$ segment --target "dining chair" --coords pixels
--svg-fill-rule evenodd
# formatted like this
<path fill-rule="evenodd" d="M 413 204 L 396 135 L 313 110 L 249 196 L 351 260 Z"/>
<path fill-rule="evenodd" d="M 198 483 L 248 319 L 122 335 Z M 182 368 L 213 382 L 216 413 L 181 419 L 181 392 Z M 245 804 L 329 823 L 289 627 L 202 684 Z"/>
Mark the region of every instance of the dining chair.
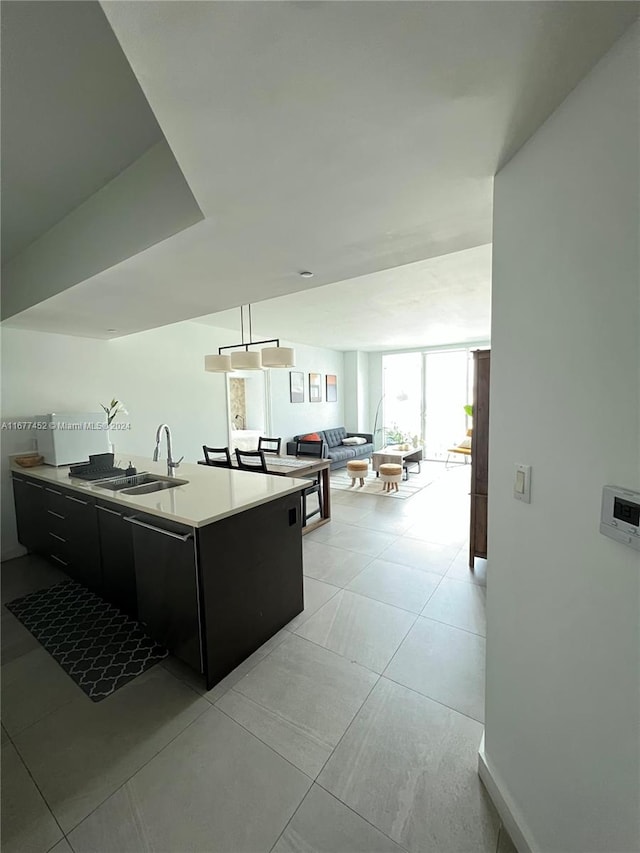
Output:
<path fill-rule="evenodd" d="M 321 458 L 323 458 L 324 442 L 321 440 L 297 439 L 296 444 L 296 456 L 311 456 Z"/>
<path fill-rule="evenodd" d="M 203 450 L 207 466 L 230 468 L 232 467 L 231 457 L 228 447 L 217 448 L 209 447 L 203 444 Z"/>
<path fill-rule="evenodd" d="M 244 470 L 268 473 L 268 469 L 266 464 L 264 451 L 260 450 L 256 451 L 245 451 L 236 449 L 235 453 L 237 461 L 237 465 L 240 470 Z"/>
<path fill-rule="evenodd" d="M 280 454 L 282 438 L 271 438 L 260 436 L 258 443 L 258 450 L 261 450 L 266 453 Z"/>
<path fill-rule="evenodd" d="M 307 521 L 314 516 L 322 513 L 322 498 L 321 475 L 319 472 L 313 476 L 311 485 L 306 488 L 302 491 L 302 510 L 303 526 L 306 526 Z M 298 439 L 296 442 L 296 456 L 306 456 L 318 458 L 323 458 L 323 441 L 319 441 Z M 307 512 L 307 498 L 316 493 L 318 497 L 318 508 L 311 512 Z M 312 478 L 302 477 L 306 480 Z"/>

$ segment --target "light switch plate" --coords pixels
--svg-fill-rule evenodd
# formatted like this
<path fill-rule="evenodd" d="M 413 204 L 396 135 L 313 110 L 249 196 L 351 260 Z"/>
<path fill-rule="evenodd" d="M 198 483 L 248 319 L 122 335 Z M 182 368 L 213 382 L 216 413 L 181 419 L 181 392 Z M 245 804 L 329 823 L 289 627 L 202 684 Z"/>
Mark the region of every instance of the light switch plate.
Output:
<path fill-rule="evenodd" d="M 513 494 L 514 498 L 520 501 L 527 503 L 531 502 L 531 465 L 516 465 L 515 468 Z"/>

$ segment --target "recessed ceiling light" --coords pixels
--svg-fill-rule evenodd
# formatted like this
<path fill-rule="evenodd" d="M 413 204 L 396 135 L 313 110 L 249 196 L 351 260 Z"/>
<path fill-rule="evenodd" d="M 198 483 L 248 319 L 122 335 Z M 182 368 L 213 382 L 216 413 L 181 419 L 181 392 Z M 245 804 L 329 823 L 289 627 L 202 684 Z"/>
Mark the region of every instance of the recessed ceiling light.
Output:
<path fill-rule="evenodd" d="M 314 273 L 310 271 L 300 271 L 299 275 L 304 278 L 309 278 L 313 277 Z"/>
<path fill-rule="evenodd" d="M 106 330 L 108 333 L 112 333 L 117 332 L 117 329 L 111 328 L 110 328 Z"/>

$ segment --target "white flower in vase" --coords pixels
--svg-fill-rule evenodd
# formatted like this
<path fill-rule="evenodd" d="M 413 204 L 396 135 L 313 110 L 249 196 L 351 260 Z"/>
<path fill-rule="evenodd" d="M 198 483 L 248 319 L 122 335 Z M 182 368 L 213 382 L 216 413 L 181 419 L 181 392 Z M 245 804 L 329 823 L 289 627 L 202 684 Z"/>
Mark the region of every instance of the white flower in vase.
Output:
<path fill-rule="evenodd" d="M 129 414 L 123 403 L 114 398 L 108 406 L 101 404 L 102 409 L 105 411 L 107 418 L 107 429 L 110 430 L 114 421 L 119 414 L 123 414 L 127 415 Z M 110 440 L 110 452 L 115 453 L 115 448 L 114 443 Z"/>

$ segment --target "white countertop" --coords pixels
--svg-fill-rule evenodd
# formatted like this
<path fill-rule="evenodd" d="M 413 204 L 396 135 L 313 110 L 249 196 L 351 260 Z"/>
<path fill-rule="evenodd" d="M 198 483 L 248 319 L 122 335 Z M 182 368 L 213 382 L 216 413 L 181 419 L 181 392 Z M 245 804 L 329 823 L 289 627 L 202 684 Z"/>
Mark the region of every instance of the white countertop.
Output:
<path fill-rule="evenodd" d="M 140 511 L 194 527 L 201 527 L 303 489 L 309 482 L 301 479 L 184 463 L 175 471 L 175 478 L 189 481 L 186 485 L 180 485 L 163 491 L 142 495 L 128 495 L 102 488 L 93 483 L 69 477 L 69 468 L 44 465 L 30 468 L 22 468 L 13 461 L 12 472 L 37 479 L 47 484 L 60 486 L 117 504 L 128 509 Z M 156 462 L 144 457 L 116 457 L 114 465 L 126 469 L 130 460 L 140 473 L 147 472 L 167 477 L 166 459 Z"/>

